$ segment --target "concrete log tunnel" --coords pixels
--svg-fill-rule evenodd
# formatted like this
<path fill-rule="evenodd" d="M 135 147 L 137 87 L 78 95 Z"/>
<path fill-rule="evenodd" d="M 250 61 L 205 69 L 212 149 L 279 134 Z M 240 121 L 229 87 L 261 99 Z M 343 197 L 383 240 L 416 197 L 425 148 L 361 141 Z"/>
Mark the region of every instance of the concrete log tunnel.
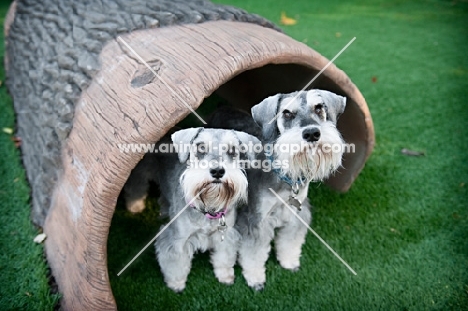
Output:
<path fill-rule="evenodd" d="M 200 13 L 203 19 L 197 22 L 186 20 L 166 22 L 160 17 L 157 27 L 150 27 L 152 19 L 121 3 L 116 7 L 105 3 L 98 7 L 90 6 L 95 15 L 83 14 L 82 28 L 89 32 L 85 37 L 101 36 L 99 48 L 91 46 L 90 40 L 61 49 L 59 43 L 52 52 L 41 45 L 47 38 L 47 27 L 41 30 L 42 42 L 30 37 L 21 28 L 33 27 L 38 10 L 50 10 L 56 14 L 70 14 L 70 25 L 58 19 L 54 21 L 64 35 L 62 41 L 66 43 L 68 32 L 78 31 L 71 23 L 81 8 L 74 3 L 70 11 L 64 10 L 61 1 L 50 1 L 48 8 L 37 7 L 37 2 L 15 1 L 6 20 L 7 46 L 6 58 L 8 85 L 17 113 L 17 129 L 24 142 L 22 152 L 25 166 L 32 189 L 34 222 L 43 228 L 48 237 L 45 246 L 48 261 L 63 297 L 62 306 L 66 309 L 116 309 L 115 301 L 110 287 L 107 266 L 107 239 L 118 196 L 127 178 L 144 154 L 119 152 L 118 144 L 144 144 L 158 141 L 166 132 L 190 113 L 183 101 L 195 109 L 214 92 L 232 105 L 248 110 L 267 96 L 301 90 L 329 61 L 312 49 L 280 32 L 268 21 L 237 9 L 207 3 L 203 9 L 219 14 Z M 347 143 L 355 143 L 356 153 L 344 155 L 343 168 L 325 183 L 339 191 L 347 191 L 363 167 L 374 146 L 373 124 L 364 97 L 343 71 L 331 64 L 310 87 L 325 89 L 347 97 L 347 108 L 339 120 L 338 127 Z M 123 14 L 140 14 L 145 22 L 141 27 L 127 27 L 125 31 L 103 30 L 110 9 Z M 124 45 L 123 40 L 151 66 L 151 71 Z M 23 42 L 39 45 L 36 51 L 21 51 Z M 93 28 L 85 27 L 86 20 L 101 27 L 95 35 Z M 139 1 L 148 8 L 157 1 Z M 84 57 L 91 50 L 98 58 Z M 183 7 L 197 4 L 175 3 Z M 45 13 L 42 19 L 54 19 Z M 63 121 L 65 115 L 70 123 Z M 87 51 L 78 50 L 87 46 Z M 53 75 L 48 81 L 47 74 Z"/>

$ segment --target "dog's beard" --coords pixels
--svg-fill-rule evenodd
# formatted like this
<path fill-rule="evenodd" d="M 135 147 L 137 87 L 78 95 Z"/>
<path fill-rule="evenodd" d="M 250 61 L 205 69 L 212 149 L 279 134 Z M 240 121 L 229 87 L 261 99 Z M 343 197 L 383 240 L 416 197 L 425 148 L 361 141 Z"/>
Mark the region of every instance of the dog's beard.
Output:
<path fill-rule="evenodd" d="M 192 203 L 196 209 L 203 213 L 209 213 L 213 214 L 237 203 L 243 203 L 247 202 L 247 179 L 240 169 L 227 169 L 225 175 L 220 182 L 213 182 L 214 180 L 209 174 L 208 170 L 198 169 L 187 169 L 182 175 L 180 179 L 181 185 L 183 189 L 186 201 L 189 202 L 201 192 L 201 193 Z"/>
<path fill-rule="evenodd" d="M 285 131 L 278 139 L 275 144 L 275 153 L 276 159 L 281 161 L 281 163 L 289 163 L 281 167 L 281 173 L 288 176 L 294 181 L 304 178 L 308 181 L 320 181 L 328 177 L 341 166 L 342 160 L 344 142 L 340 134 L 332 122 L 326 122 L 320 125 L 321 136 L 318 142 L 310 143 L 306 143 L 302 138 L 302 128 L 295 128 Z M 281 152 L 279 147 L 283 144 L 291 146 L 289 152 Z M 299 146 L 298 150 L 291 151 L 293 145 Z M 339 150 L 332 148 L 339 145 Z"/>

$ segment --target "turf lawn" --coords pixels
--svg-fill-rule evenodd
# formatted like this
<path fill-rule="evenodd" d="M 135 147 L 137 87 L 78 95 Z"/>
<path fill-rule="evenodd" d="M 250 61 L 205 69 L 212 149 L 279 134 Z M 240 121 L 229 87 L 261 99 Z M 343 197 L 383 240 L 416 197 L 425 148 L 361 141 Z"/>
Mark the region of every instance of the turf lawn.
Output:
<path fill-rule="evenodd" d="M 206 254 L 196 255 L 185 292 L 176 295 L 165 286 L 151 246 L 118 278 L 116 274 L 155 234 L 161 224 L 154 199 L 149 199 L 149 208 L 140 215 L 131 215 L 118 204 L 108 242 L 109 270 L 114 295 L 121 310 L 194 310 L 198 309 L 277 310 L 468 310 L 468 82 L 468 2 L 459 1 L 346 1 L 224 0 L 218 2 L 235 5 L 264 16 L 278 23 L 281 11 L 298 21 L 296 25 L 282 27 L 288 35 L 307 44 L 330 59 L 353 37 L 358 38 L 336 61 L 337 66 L 344 70 L 363 93 L 371 110 L 376 132 L 376 147 L 365 168 L 348 193 L 336 193 L 319 184 L 311 185 L 310 196 L 314 209 L 313 227 L 357 272 L 357 277 L 352 274 L 310 233 L 303 250 L 301 271 L 294 273 L 281 269 L 272 255 L 267 264 L 267 284 L 264 292 L 253 292 L 245 283 L 238 267 L 234 286 L 222 286 L 215 279 Z M 0 310 L 51 310 L 59 298 L 50 294 L 42 247 L 31 241 L 38 231 L 29 222 L 29 191 L 19 154 L 9 134 L 1 132 L 0 137 Z M 0 89 L 0 127 L 15 128 L 12 101 L 3 85 Z M 401 154 L 402 148 L 424 152 L 424 156 L 417 157 Z M 0 15 L 5 16 L 6 7 L 4 3 L 0 8 Z M 0 81 L 5 77 L 3 67 L 0 72 Z"/>

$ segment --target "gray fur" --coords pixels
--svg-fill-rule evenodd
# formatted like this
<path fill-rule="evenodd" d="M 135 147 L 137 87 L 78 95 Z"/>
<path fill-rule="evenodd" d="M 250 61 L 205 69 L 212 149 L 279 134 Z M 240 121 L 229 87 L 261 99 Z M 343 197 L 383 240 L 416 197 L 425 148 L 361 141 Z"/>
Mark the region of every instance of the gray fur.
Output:
<path fill-rule="evenodd" d="M 168 227 L 161 234 L 155 244 L 158 259 L 166 284 L 177 293 L 185 288 L 186 279 L 190 271 L 191 261 L 195 252 L 210 250 L 214 273 L 220 282 L 230 284 L 234 283 L 234 269 L 240 237 L 239 233 L 234 227 L 238 205 L 247 200 L 247 180 L 244 171 L 237 167 L 229 169 L 227 164 L 234 162 L 234 156 L 224 153 L 220 154 L 217 148 L 222 143 L 260 143 L 258 139 L 249 135 L 230 130 L 221 130 L 197 128 L 178 131 L 171 136 L 173 144 L 188 143 L 192 146 L 202 143 L 211 143 L 213 148 L 199 156 L 208 161 L 221 159 L 226 160 L 225 175 L 219 179 L 223 184 L 229 181 L 237 185 L 236 192 L 237 197 L 228 203 L 225 219 L 228 228 L 224 235 L 224 241 L 221 241 L 221 234 L 218 230 L 219 221 L 215 219 L 209 219 L 203 214 L 209 212 L 214 213 L 223 210 L 226 205 L 214 206 L 207 206 L 202 204 L 199 199 L 194 202 L 196 208 L 189 207 Z M 187 158 L 192 164 L 198 151 L 194 148 L 190 148 L 189 154 L 161 153 L 147 154 L 133 171 L 124 189 L 124 195 L 128 209 L 137 212 L 143 209 L 149 180 L 153 180 L 158 184 L 161 191 L 162 214 L 167 214 L 171 220 L 180 212 L 190 199 L 191 186 L 196 187 L 206 181 L 211 183 L 216 179 L 208 174 L 209 169 L 187 167 Z M 157 144 L 169 142 L 167 136 Z M 248 153 L 246 157 L 255 157 L 255 154 Z"/>
<path fill-rule="evenodd" d="M 275 116 L 278 112 L 278 106 L 284 94 L 276 94 L 265 99 L 260 103 L 252 108 L 251 112 L 252 116 L 255 121 L 262 129 L 262 137 L 265 142 L 269 142 L 273 140 L 277 134 L 277 128 L 275 122 L 269 123 Z"/>
<path fill-rule="evenodd" d="M 271 248 L 269 243 L 274 239 L 277 259 L 282 267 L 294 271 L 298 270 L 300 266 L 301 247 L 305 240 L 307 229 L 291 212 L 268 188 L 272 189 L 287 203 L 292 191 L 291 186 L 280 179 L 278 173 L 273 171 L 267 172 L 259 170 L 248 170 L 249 190 L 249 197 L 248 204 L 242 207 L 235 225 L 242 236 L 242 242 L 239 249 L 239 262 L 248 285 L 257 290 L 263 289 L 266 280 L 265 269 L 265 263 Z M 224 123 L 225 127 L 232 126 L 238 129 L 239 124 L 249 124 L 248 128 L 242 129 L 247 132 L 255 131 L 255 123 L 262 127 L 262 144 L 283 142 L 286 137 L 298 142 L 304 139 L 304 131 L 308 129 L 319 129 L 322 138 L 312 144 L 321 144 L 323 139 L 331 138 L 332 143 L 342 143 L 341 137 L 335 127 L 338 116 L 344 111 L 346 99 L 333 93 L 321 90 L 311 90 L 306 92 L 286 94 L 279 94 L 267 98 L 251 109 L 254 122 L 247 120 L 226 119 Z M 301 210 L 297 211 L 298 215 L 308 224 L 311 220 L 310 206 L 307 196 L 309 182 L 315 178 L 312 176 L 299 186 L 297 197 L 302 203 Z M 341 155 L 332 158 L 324 157 L 321 164 L 315 163 L 318 167 L 326 166 L 317 179 L 326 178 L 341 162 Z M 290 110 L 295 116 L 290 120 L 282 113 L 286 110 Z M 274 122 L 268 124 L 278 113 L 281 115 Z M 313 163 L 317 159 L 308 157 L 308 163 Z M 274 153 L 274 159 L 279 159 L 282 155 Z M 303 137 L 294 136 L 287 133 L 297 133 Z M 297 95 L 296 100 L 292 103 L 288 102 Z M 321 109 L 314 110 L 318 105 L 322 105 Z M 284 174 L 288 175 L 291 171 L 285 170 Z M 261 160 L 268 159 L 263 154 Z M 213 119 L 218 119 L 215 112 Z"/>

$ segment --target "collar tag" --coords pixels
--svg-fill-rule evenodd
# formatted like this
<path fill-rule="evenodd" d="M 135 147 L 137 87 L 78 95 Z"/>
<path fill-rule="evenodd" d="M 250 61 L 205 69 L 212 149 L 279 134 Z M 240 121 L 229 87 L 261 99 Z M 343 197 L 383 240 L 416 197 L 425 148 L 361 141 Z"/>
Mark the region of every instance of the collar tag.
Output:
<path fill-rule="evenodd" d="M 222 215 L 219 219 L 218 230 L 221 234 L 221 242 L 225 241 L 224 240 L 224 232 L 226 232 L 227 228 L 224 215 Z"/>
<path fill-rule="evenodd" d="M 296 183 L 292 185 L 292 192 L 295 196 L 296 195 L 299 193 L 299 183 L 296 182 Z"/>
<path fill-rule="evenodd" d="M 302 210 L 302 206 L 301 208 L 302 203 L 295 195 L 291 194 L 288 201 L 289 205 L 291 205 L 295 207 L 300 211 Z"/>
<path fill-rule="evenodd" d="M 301 208 L 302 202 L 296 197 L 299 192 L 299 185 L 300 184 L 296 183 L 292 185 L 291 193 L 289 197 L 288 203 L 293 206 L 297 208 L 300 212 L 302 210 L 302 206 Z"/>

